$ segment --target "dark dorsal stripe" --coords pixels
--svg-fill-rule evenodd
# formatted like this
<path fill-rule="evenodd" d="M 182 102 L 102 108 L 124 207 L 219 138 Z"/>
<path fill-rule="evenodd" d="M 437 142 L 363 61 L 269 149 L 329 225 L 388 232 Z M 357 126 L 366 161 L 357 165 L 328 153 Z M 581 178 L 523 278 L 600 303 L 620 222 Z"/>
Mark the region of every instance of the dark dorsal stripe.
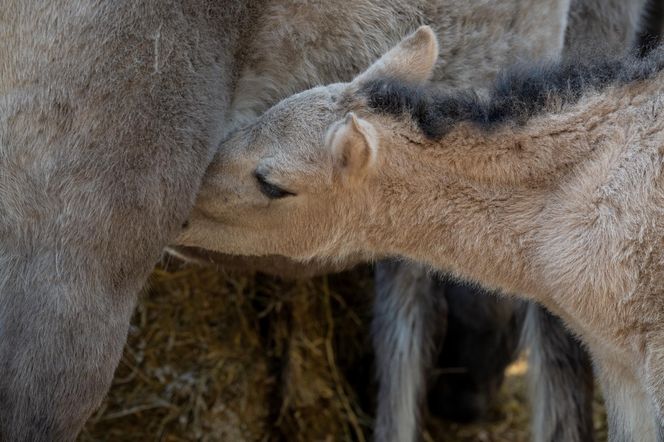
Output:
<path fill-rule="evenodd" d="M 433 139 L 438 139 L 450 131 L 458 122 L 472 122 L 482 129 L 489 130 L 506 123 L 524 124 L 533 116 L 547 112 L 558 112 L 564 105 L 575 103 L 586 93 L 650 78 L 664 68 L 664 49 L 660 46 L 645 58 L 628 57 L 614 60 L 588 61 L 531 67 L 516 67 L 502 73 L 494 83 L 487 98 L 483 99 L 471 90 L 452 93 L 445 93 L 437 90 L 435 85 L 414 86 L 388 78 L 369 82 L 362 87 L 360 93 L 366 97 L 370 108 L 377 112 L 399 116 L 408 115 L 415 121 L 426 136 Z"/>

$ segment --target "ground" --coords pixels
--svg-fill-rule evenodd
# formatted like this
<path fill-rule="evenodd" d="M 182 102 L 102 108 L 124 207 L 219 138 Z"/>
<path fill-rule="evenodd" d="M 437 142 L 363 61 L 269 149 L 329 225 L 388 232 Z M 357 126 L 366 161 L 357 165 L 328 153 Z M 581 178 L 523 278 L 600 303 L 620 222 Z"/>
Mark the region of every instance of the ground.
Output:
<path fill-rule="evenodd" d="M 170 271 L 160 268 L 155 271 L 134 315 L 127 345 L 108 397 L 81 434 L 79 441 L 366 441 L 370 440 L 375 391 L 368 328 L 372 288 L 370 269 L 366 268 L 331 276 L 287 283 L 274 277 L 230 275 L 220 270 L 197 267 L 181 267 Z M 428 418 L 423 441 L 480 442 L 519 442 L 529 440 L 526 382 L 527 365 L 523 357 L 508 369 L 506 380 L 494 407 L 484 420 L 466 426 Z M 598 403 L 596 419 L 598 442 L 606 439 L 604 417 Z"/>

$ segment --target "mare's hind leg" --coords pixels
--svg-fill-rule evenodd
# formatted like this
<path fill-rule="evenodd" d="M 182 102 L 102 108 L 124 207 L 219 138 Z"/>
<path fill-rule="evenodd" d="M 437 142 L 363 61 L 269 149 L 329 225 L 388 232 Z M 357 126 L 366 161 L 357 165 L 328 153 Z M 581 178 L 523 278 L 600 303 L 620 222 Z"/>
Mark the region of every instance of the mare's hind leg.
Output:
<path fill-rule="evenodd" d="M 239 8 L 208 5 L 204 8 L 187 1 L 134 0 L 130 2 L 93 2 L 4 0 L 0 22 L 2 37 L 0 88 L 0 442 L 71 441 L 104 397 L 120 357 L 136 296 L 165 245 L 178 232 L 189 211 L 212 149 L 220 136 L 216 126 L 223 118 L 224 91 L 229 89 L 232 38 L 227 32 Z"/>
<path fill-rule="evenodd" d="M 426 369 L 430 363 L 434 337 L 437 330 L 444 330 L 445 318 L 445 302 L 443 298 L 437 299 L 433 296 L 433 282 L 424 268 L 412 263 L 402 263 L 394 261 L 384 261 L 376 264 L 376 294 L 372 330 L 379 384 L 378 406 L 375 429 L 375 440 L 382 442 L 408 442 L 416 440 L 421 402 L 426 386 L 425 377 Z"/>
<path fill-rule="evenodd" d="M 373 337 L 380 385 L 376 426 L 376 439 L 380 441 L 413 441 L 417 436 L 419 412 L 426 387 L 426 374 L 430 365 L 434 342 L 443 341 L 443 333 L 447 334 L 439 362 L 446 367 L 462 368 L 465 373 L 441 376 L 431 394 L 431 404 L 446 416 L 462 420 L 475 418 L 482 414 L 502 381 L 504 368 L 511 360 L 517 346 L 521 320 L 513 302 L 486 294 L 461 284 L 441 282 L 429 275 L 424 267 L 413 263 L 386 261 L 376 265 L 376 298 L 374 304 Z M 449 317 L 445 314 L 449 305 Z"/>
<path fill-rule="evenodd" d="M 593 389 L 593 373 L 590 359 L 578 341 L 568 333 L 560 320 L 535 303 L 529 303 L 523 335 L 523 344 L 529 348 L 529 374 L 531 385 L 532 422 L 533 440 L 537 442 L 585 442 L 593 440 L 593 416 L 592 411 Z"/>

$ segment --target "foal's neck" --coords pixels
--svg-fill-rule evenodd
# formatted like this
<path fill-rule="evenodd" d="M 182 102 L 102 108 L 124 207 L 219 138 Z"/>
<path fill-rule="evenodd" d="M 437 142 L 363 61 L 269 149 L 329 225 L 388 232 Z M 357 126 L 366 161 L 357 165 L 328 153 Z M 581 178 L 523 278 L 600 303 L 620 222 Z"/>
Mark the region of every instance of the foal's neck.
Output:
<path fill-rule="evenodd" d="M 664 92 L 664 75 L 655 74 L 652 78 L 584 93 L 571 104 L 550 104 L 544 113 L 531 116 L 525 121 L 483 125 L 472 121 L 460 122 L 436 139 L 391 148 L 380 177 L 382 193 L 374 218 L 387 222 L 373 244 L 381 253 L 398 254 L 429 263 L 436 268 L 450 270 L 467 279 L 480 281 L 485 285 L 542 299 L 548 296 L 542 282 L 543 276 L 535 258 L 542 250 L 537 236 L 543 228 L 553 229 L 545 215 L 562 187 L 581 178 L 590 163 L 614 158 L 618 161 L 624 148 L 642 143 L 642 139 L 624 139 L 620 132 L 629 124 L 631 133 L 646 137 L 651 135 L 657 115 L 662 109 L 660 97 Z M 408 134 L 409 139 L 417 138 L 417 134 Z M 406 234 L 396 235 L 395 228 Z"/>

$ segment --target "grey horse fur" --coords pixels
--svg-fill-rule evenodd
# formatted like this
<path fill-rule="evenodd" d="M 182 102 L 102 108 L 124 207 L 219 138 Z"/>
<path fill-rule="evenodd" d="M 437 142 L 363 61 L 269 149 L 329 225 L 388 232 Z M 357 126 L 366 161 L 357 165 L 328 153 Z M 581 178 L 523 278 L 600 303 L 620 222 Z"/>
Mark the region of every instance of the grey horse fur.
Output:
<path fill-rule="evenodd" d="M 249 16 L 250 2 L 139 0 L 111 2 L 76 0 L 4 0 L 0 1 L 0 241 L 0 441 L 71 441 L 105 396 L 122 351 L 136 297 L 163 249 L 186 221 L 203 173 L 221 138 L 220 122 L 226 116 L 235 75 L 234 54 L 240 47 L 242 24 Z"/>

